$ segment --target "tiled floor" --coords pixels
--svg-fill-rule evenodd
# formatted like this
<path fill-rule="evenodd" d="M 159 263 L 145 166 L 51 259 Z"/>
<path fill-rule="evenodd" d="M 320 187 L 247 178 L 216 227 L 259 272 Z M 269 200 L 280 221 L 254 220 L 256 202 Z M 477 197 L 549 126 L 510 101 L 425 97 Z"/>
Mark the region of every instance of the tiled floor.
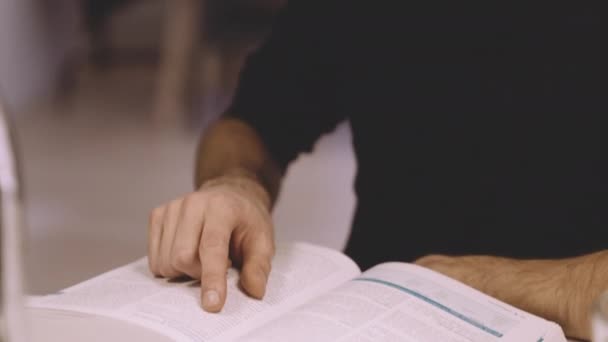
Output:
<path fill-rule="evenodd" d="M 149 68 L 123 68 L 118 70 L 88 73 L 81 81 L 77 93 L 63 101 L 38 105 L 30 111 L 17 116 L 16 123 L 23 159 L 28 223 L 26 257 L 27 284 L 31 293 L 46 293 L 54 291 L 145 255 L 147 214 L 151 208 L 191 189 L 192 165 L 198 129 L 166 126 L 156 127 L 150 121 L 153 74 Z M 323 138 L 314 155 L 301 158 L 289 172 L 275 215 L 278 240 L 307 240 L 338 248 L 343 245 L 354 204 L 354 197 L 351 189 L 355 161 L 349 146 L 350 135 L 347 126 L 343 124 L 334 135 Z"/>

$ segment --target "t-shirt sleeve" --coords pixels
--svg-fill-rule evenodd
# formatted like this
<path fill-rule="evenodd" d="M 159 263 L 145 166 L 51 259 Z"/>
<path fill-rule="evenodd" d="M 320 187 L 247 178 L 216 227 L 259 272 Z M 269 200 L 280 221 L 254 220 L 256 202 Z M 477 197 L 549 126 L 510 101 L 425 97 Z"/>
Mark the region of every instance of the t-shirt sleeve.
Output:
<path fill-rule="evenodd" d="M 319 136 L 332 130 L 344 118 L 336 104 L 337 93 L 339 89 L 339 70 L 328 20 L 322 7 L 312 5 L 315 1 L 300 1 L 293 0 L 278 16 L 272 32 L 262 47 L 248 59 L 242 72 L 232 105 L 227 114 L 239 118 L 253 127 L 260 135 L 272 155 L 283 168 L 300 153 L 310 151 Z"/>

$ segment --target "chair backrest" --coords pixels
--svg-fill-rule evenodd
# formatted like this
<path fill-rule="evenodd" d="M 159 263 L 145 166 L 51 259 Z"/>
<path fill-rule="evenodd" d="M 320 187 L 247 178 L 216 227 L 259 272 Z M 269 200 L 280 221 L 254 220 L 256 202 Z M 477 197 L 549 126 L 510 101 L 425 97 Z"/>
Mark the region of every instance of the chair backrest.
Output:
<path fill-rule="evenodd" d="M 23 286 L 22 249 L 22 242 L 23 224 L 22 205 L 20 191 L 19 170 L 12 137 L 13 136 L 8 116 L 0 98 L 0 341 L 15 342 L 25 341 Z"/>

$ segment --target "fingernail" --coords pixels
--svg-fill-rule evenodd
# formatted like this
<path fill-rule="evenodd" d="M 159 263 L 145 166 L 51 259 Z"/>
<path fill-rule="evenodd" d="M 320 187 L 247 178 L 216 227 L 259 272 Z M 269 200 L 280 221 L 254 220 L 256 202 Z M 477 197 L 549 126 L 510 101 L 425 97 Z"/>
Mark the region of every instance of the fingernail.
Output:
<path fill-rule="evenodd" d="M 213 308 L 217 306 L 219 304 L 220 300 L 218 292 L 214 290 L 209 290 L 204 293 L 203 298 L 203 303 L 202 303 L 204 308 Z"/>

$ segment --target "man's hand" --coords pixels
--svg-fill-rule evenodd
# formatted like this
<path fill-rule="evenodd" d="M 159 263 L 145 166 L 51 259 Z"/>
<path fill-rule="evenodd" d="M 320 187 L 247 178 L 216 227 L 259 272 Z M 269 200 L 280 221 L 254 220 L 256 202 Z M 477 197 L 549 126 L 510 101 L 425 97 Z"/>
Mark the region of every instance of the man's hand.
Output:
<path fill-rule="evenodd" d="M 232 262 L 241 268 L 240 284 L 245 291 L 254 298 L 261 299 L 264 295 L 274 252 L 273 229 L 269 212 L 270 202 L 268 194 L 258 182 L 248 176 L 236 175 L 217 178 L 206 182 L 199 190 L 153 210 L 150 216 L 148 253 L 150 270 L 157 276 L 174 278 L 186 275 L 201 280 L 202 307 L 208 312 L 219 312 L 223 306 L 226 298 L 226 273 Z"/>

